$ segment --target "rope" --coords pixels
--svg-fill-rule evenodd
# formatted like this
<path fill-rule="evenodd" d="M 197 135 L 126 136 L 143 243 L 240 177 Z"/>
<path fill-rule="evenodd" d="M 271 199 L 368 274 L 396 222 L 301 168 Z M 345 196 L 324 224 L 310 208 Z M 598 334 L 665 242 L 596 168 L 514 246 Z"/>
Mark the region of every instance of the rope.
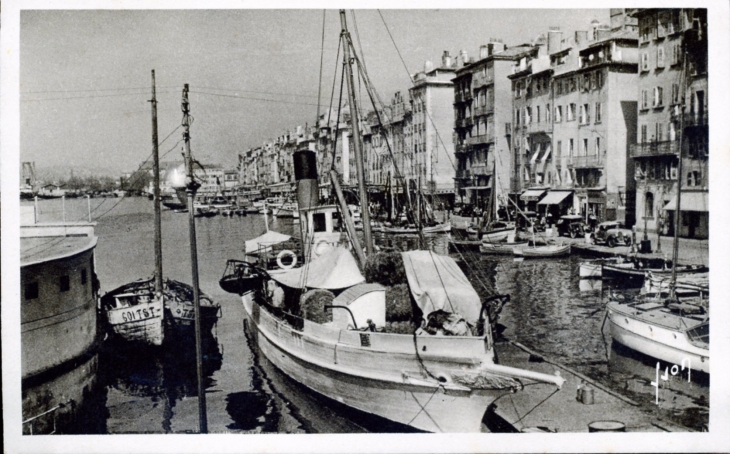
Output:
<path fill-rule="evenodd" d="M 321 93 L 321 89 L 323 69 L 324 44 L 325 36 L 325 30 L 326 8 L 323 12 L 322 34 L 321 51 L 320 60 L 319 81 L 318 85 L 317 106 L 317 115 L 314 123 L 318 122 L 320 114 Z"/>
<path fill-rule="evenodd" d="M 408 75 L 409 79 L 412 83 L 414 81 L 413 80 L 410 73 L 397 45 L 396 44 L 385 20 L 380 10 L 378 9 L 378 13 L 384 25 L 387 32 L 391 39 L 401 61 Z"/>
<path fill-rule="evenodd" d="M 526 417 L 539 406 L 541 405 L 550 398 L 558 392 L 560 391 L 560 388 L 556 388 L 553 392 L 527 412 L 527 413 L 518 419 L 518 420 L 513 423 L 510 423 L 513 425 L 518 423 Z"/>

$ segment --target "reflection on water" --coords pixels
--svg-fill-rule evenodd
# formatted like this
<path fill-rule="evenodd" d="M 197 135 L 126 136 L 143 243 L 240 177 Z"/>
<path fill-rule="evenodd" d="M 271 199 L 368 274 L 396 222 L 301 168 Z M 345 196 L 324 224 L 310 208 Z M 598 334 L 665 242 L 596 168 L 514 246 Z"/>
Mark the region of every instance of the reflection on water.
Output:
<path fill-rule="evenodd" d="M 482 298 L 497 293 L 511 293 L 511 302 L 504 307 L 498 327 L 505 336 L 572 367 L 640 403 L 648 411 L 688 427 L 699 428 L 708 421 L 709 377 L 693 374 L 690 384 L 676 376 L 661 385 L 658 406 L 655 402 L 656 361 L 620 348 L 612 348 L 610 334 L 604 324 L 606 296 L 613 290 L 633 295 L 637 290 L 625 290 L 606 280 L 581 281 L 578 276 L 579 255 L 556 259 L 515 260 L 510 256 L 490 256 L 467 250 L 451 252 Z M 408 428 L 365 415 L 311 392 L 278 371 L 248 341 L 242 330 L 243 311 L 239 297 L 221 291 L 217 283 L 228 259 L 243 259 L 244 242 L 265 232 L 263 216 L 197 218 L 196 222 L 201 289 L 222 306 L 223 314 L 216 327 L 216 335 L 207 348 L 204 370 L 210 432 L 281 433 L 319 433 L 404 432 Z M 175 433 L 197 431 L 197 389 L 194 347 L 180 343 L 158 354 L 123 349 L 103 352 L 99 359 L 99 382 L 103 384 L 98 406 L 77 432 L 85 433 Z M 135 279 L 152 275 L 154 264 L 153 249 L 152 204 L 146 198 L 129 199 L 91 199 L 92 209 L 96 215 L 118 205 L 98 222 L 97 269 L 103 292 Z M 185 282 L 191 282 L 187 215 L 163 210 L 163 271 L 165 276 Z M 402 251 L 418 247 L 417 235 L 387 235 L 375 234 L 375 243 L 382 249 Z M 86 200 L 66 200 L 67 220 L 85 219 Z M 300 228 L 290 220 L 270 219 L 270 229 L 297 236 Z M 448 253 L 448 235 L 430 235 L 425 238 L 427 245 L 438 253 Z M 60 200 L 41 201 L 41 220 L 60 213 Z"/>

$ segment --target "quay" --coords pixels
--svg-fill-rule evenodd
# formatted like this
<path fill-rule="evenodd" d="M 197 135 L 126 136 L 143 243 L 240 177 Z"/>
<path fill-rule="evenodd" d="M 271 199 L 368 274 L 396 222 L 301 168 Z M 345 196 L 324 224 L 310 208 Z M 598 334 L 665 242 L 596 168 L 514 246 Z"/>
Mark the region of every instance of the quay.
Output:
<path fill-rule="evenodd" d="M 535 352 L 515 341 L 503 341 L 495 345 L 501 362 L 523 369 L 550 374 L 558 372 L 566 381 L 559 390 L 543 384 L 529 385 L 529 392 L 519 393 L 509 393 L 498 399 L 485 419 L 488 428 L 493 427 L 495 431 L 519 432 L 580 433 L 590 432 L 589 427 L 591 423 L 611 422 L 619 428 L 610 431 L 633 432 L 686 432 L 692 430 L 663 419 L 636 402 L 561 363 Z M 578 390 L 581 385 L 591 388 L 590 397 L 581 402 L 578 398 Z M 490 422 L 496 425 L 491 427 Z"/>

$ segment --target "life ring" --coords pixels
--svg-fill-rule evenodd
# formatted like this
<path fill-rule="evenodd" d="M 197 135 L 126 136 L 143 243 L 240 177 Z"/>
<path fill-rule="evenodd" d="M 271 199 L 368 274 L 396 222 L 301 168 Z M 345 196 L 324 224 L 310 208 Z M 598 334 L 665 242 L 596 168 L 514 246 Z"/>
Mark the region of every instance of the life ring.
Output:
<path fill-rule="evenodd" d="M 285 270 L 290 269 L 296 266 L 298 260 L 296 255 L 293 251 L 289 250 L 282 250 L 277 256 L 277 263 L 278 267 Z M 291 263 L 287 265 L 283 263 L 282 259 L 287 256 L 291 256 Z"/>
<path fill-rule="evenodd" d="M 326 240 L 325 239 L 321 239 L 315 243 L 313 248 L 314 252 L 317 257 L 324 254 L 324 253 L 328 251 L 331 247 L 330 243 Z"/>

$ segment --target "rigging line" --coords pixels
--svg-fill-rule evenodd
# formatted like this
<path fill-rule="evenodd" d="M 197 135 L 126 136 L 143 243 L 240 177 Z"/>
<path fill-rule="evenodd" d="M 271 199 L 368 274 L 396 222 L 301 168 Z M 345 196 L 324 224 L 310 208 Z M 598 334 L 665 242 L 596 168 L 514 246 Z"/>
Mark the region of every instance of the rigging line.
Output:
<path fill-rule="evenodd" d="M 340 115 L 342 108 L 342 101 L 343 89 L 345 77 L 345 69 L 343 64 L 341 79 L 341 83 L 339 95 L 339 100 L 336 126 L 335 129 L 335 138 L 333 144 L 332 157 L 331 170 L 336 170 L 335 166 L 337 150 L 336 148 L 337 142 L 339 135 Z M 349 166 L 349 163 L 344 163 L 343 161 L 343 169 L 346 164 Z"/>
<path fill-rule="evenodd" d="M 315 122 L 319 121 L 320 112 L 321 96 L 321 88 L 323 72 L 323 66 L 324 46 L 325 36 L 326 12 L 326 8 L 323 11 L 323 18 L 321 48 L 320 60 L 319 79 L 318 85 L 317 106 L 317 114 Z"/>
<path fill-rule="evenodd" d="M 396 44 L 394 39 L 382 14 L 380 9 L 377 9 L 378 13 L 388 33 L 401 61 L 403 64 L 403 66 L 407 73 L 410 81 L 413 83 L 413 79 L 402 56 L 398 47 Z"/>
<path fill-rule="evenodd" d="M 222 97 L 242 99 L 249 100 L 269 102 L 277 103 L 315 106 L 318 105 L 314 103 L 310 103 L 291 101 L 277 100 L 273 99 L 259 98 L 239 96 L 207 92 L 197 91 L 190 90 L 189 93 L 208 95 Z"/>
<path fill-rule="evenodd" d="M 525 418 L 526 417 L 539 406 L 541 405 L 550 398 L 562 389 L 556 388 L 553 392 L 540 402 L 531 409 L 520 418 L 516 421 L 514 423 L 510 423 L 513 425 L 519 422 Z"/>
<path fill-rule="evenodd" d="M 318 96 L 308 94 L 294 93 L 275 92 L 258 90 L 249 90 L 239 89 L 223 88 L 204 86 L 199 86 L 198 88 L 206 90 L 212 90 L 225 91 L 246 93 L 263 94 L 277 95 L 284 96 L 291 96 L 311 98 L 315 98 Z"/>
<path fill-rule="evenodd" d="M 337 70 L 339 67 L 339 56 L 341 48 L 342 41 L 340 38 L 338 41 L 338 49 L 336 54 L 333 81 L 331 92 L 329 110 L 327 114 L 327 126 L 328 130 L 331 122 L 331 116 L 333 105 L 334 96 L 336 84 L 337 77 Z"/>
<path fill-rule="evenodd" d="M 102 95 L 80 96 L 60 97 L 52 98 L 30 99 L 21 99 L 22 102 L 39 102 L 43 101 L 66 100 L 86 99 L 99 98 L 117 97 L 124 96 L 145 96 L 149 94 L 141 92 L 139 93 L 128 93 L 106 94 Z M 172 91 L 168 92 L 157 92 L 160 93 L 172 93 Z"/>

